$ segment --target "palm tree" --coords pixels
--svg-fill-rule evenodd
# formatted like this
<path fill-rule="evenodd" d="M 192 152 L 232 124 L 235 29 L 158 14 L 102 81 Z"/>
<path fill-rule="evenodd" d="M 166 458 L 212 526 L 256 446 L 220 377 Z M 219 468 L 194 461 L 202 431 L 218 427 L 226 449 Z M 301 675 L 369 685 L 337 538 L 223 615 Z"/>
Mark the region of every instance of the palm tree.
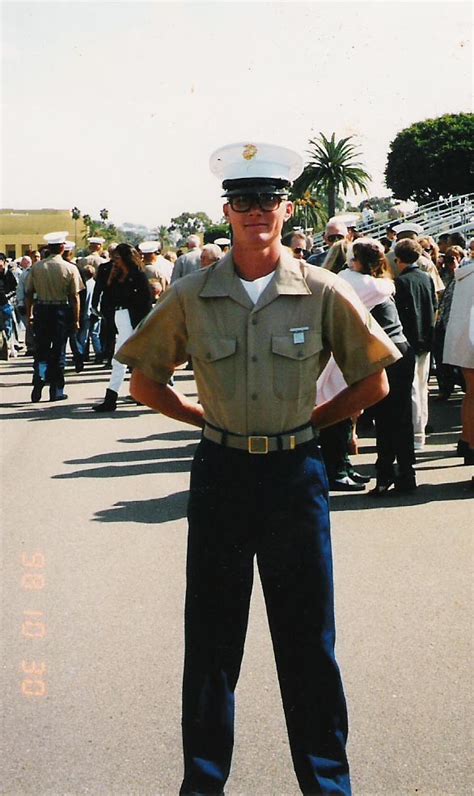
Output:
<path fill-rule="evenodd" d="M 336 209 L 336 199 L 341 189 L 345 192 L 358 189 L 366 192 L 371 178 L 360 162 L 354 159 L 360 154 L 355 145 L 351 142 L 352 136 L 336 141 L 334 132 L 329 140 L 322 132 L 318 138 L 310 139 L 309 161 L 302 174 L 294 181 L 292 194 L 303 198 L 308 191 L 316 193 L 324 193 L 327 197 L 327 203 L 328 217 L 332 217 Z"/>

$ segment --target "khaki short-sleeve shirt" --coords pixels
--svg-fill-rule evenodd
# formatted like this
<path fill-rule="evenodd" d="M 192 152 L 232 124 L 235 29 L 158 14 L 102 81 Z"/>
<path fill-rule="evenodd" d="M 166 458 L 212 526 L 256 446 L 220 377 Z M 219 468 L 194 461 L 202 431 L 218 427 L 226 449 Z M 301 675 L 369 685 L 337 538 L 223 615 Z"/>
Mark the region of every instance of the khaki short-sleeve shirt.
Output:
<path fill-rule="evenodd" d="M 58 253 L 34 264 L 29 268 L 29 274 L 26 285 L 26 294 L 31 295 L 36 294 L 38 301 L 59 302 L 66 302 L 75 297 L 84 287 L 78 268 L 64 260 Z"/>
<path fill-rule="evenodd" d="M 192 356 L 196 383 L 206 419 L 217 427 L 241 434 L 273 434 L 285 432 L 308 422 L 316 401 L 316 381 L 332 352 L 349 385 L 391 364 L 400 358 L 400 353 L 364 307 L 351 287 L 333 273 L 298 261 L 283 250 L 274 275 L 254 306 L 234 269 L 231 252 L 216 264 L 177 281 L 158 302 L 154 309 L 116 354 L 118 360 L 140 370 L 151 379 L 166 385 L 176 367 Z"/>

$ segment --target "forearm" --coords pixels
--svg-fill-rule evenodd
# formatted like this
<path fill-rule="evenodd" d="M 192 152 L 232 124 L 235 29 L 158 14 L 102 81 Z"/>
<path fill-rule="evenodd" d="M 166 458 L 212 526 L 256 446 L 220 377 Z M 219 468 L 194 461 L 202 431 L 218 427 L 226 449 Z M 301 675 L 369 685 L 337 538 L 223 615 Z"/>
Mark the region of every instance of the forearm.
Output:
<path fill-rule="evenodd" d="M 356 414 L 362 410 L 377 403 L 385 397 L 389 391 L 388 380 L 384 369 L 382 371 L 371 375 L 352 385 L 339 393 L 332 399 L 314 408 L 311 418 L 311 422 L 315 427 L 322 428 L 332 425 Z"/>
<path fill-rule="evenodd" d="M 169 386 L 161 384 L 151 379 L 135 368 L 132 373 L 130 384 L 130 393 L 135 400 L 174 419 L 202 428 L 204 424 L 204 419 L 202 406 L 192 402 Z"/>
<path fill-rule="evenodd" d="M 80 299 L 79 294 L 76 294 L 71 300 L 72 307 L 73 311 L 73 317 L 76 328 L 79 329 L 80 325 Z"/>
<path fill-rule="evenodd" d="M 31 295 L 27 294 L 26 293 L 25 298 L 26 318 L 27 322 L 32 321 L 33 317 L 33 298 Z"/>

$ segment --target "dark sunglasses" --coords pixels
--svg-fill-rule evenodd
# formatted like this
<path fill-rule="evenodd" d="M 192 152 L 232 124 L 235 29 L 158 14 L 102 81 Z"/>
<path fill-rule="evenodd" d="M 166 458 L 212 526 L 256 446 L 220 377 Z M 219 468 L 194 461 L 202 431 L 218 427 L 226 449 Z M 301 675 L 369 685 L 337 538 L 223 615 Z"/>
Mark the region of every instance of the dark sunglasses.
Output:
<path fill-rule="evenodd" d="M 303 254 L 307 251 L 306 250 L 305 248 L 300 248 L 298 247 L 293 249 L 294 253 L 299 254 Z"/>
<path fill-rule="evenodd" d="M 265 212 L 270 212 L 274 211 L 280 206 L 283 196 L 275 193 L 246 193 L 228 197 L 228 201 L 231 207 L 235 212 L 242 213 L 248 212 L 254 205 L 258 205 L 261 210 Z"/>
<path fill-rule="evenodd" d="M 344 238 L 344 235 L 338 234 L 334 234 L 332 235 L 328 235 L 327 237 L 327 241 L 333 243 Z"/>

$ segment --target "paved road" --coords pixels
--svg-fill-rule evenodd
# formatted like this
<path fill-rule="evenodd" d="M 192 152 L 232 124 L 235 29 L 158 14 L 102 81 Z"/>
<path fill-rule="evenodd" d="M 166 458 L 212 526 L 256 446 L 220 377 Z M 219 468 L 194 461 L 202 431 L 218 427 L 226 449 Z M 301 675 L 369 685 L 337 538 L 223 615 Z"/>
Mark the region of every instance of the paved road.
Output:
<path fill-rule="evenodd" d="M 31 360 L 23 358 L 2 365 L 2 425 L 3 623 L 3 724 L 1 794 L 133 794 L 137 796 L 176 796 L 181 773 L 180 702 L 187 485 L 190 462 L 199 433 L 141 407 L 121 402 L 115 415 L 98 416 L 89 407 L 105 392 L 106 373 L 90 364 L 82 374 L 68 373 L 68 402 L 29 404 Z M 404 500 L 388 497 L 377 503 L 361 494 L 332 496 L 339 657 L 348 696 L 351 726 L 350 751 L 355 796 L 461 794 L 473 792 L 467 727 L 472 718 L 471 659 L 472 500 L 470 474 L 453 452 L 459 429 L 459 394 L 445 407 L 431 407 L 435 430 L 418 462 L 420 489 Z M 292 772 L 262 596 L 257 582 L 238 696 L 236 750 L 227 792 L 231 796 L 295 796 L 299 792 Z M 366 472 L 374 461 L 374 439 L 366 438 L 355 462 Z M 196 392 L 190 374 L 180 372 L 176 385 L 190 396 Z"/>

